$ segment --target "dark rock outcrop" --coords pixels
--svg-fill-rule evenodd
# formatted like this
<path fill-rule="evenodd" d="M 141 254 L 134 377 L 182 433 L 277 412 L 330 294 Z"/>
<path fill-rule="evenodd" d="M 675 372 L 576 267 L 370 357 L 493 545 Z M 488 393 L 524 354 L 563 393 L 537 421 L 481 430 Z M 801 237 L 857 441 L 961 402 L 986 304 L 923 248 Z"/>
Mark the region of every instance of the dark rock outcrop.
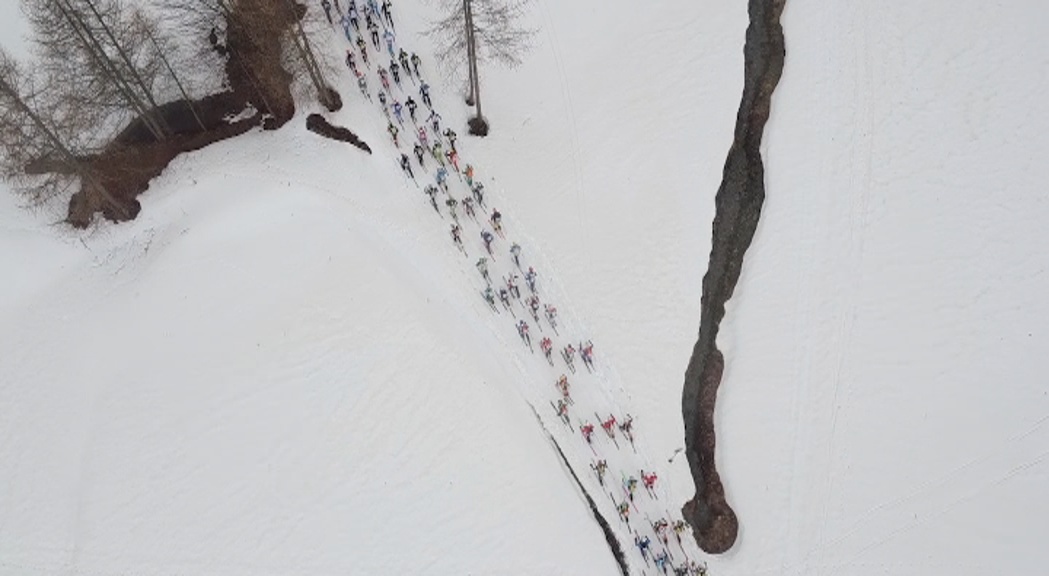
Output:
<path fill-rule="evenodd" d="M 355 133 L 344 127 L 332 125 L 324 117 L 319 114 L 310 114 L 307 118 L 306 125 L 308 130 L 322 136 L 335 140 L 349 143 L 370 154 L 372 151 L 367 143 L 363 142 Z"/>
<path fill-rule="evenodd" d="M 699 336 L 685 374 L 682 403 L 686 446 L 685 452 L 698 493 L 681 509 L 700 547 L 708 553 L 722 553 L 731 548 L 737 539 L 738 519 L 728 502 L 715 463 L 714 409 L 725 361 L 716 344 L 719 325 L 725 313 L 725 304 L 731 297 L 741 272 L 744 255 L 753 239 L 765 195 L 763 165 L 759 146 L 769 114 L 772 95 L 781 75 L 785 57 L 783 32 L 779 20 L 786 0 L 749 0 L 750 23 L 746 32 L 744 89 L 736 123 L 735 136 L 723 170 L 723 180 L 716 196 L 716 209 L 708 268 L 703 280 Z"/>

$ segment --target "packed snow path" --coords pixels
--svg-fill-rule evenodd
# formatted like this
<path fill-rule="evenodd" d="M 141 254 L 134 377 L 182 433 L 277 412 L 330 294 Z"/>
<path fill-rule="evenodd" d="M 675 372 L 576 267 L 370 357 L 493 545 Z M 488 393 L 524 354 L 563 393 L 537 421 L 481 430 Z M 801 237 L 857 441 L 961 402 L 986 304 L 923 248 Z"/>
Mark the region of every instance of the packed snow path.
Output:
<path fill-rule="evenodd" d="M 353 57 L 340 55 L 357 75 L 358 96 L 379 106 L 377 119 L 390 127 L 390 140 L 375 147 L 377 160 L 390 156 L 398 166 L 407 157 L 411 171 L 405 169 L 405 190 L 417 200 L 420 210 L 432 213 L 435 237 L 446 243 L 448 253 L 460 261 L 461 273 L 470 276 L 478 291 L 464 296 L 475 300 L 477 314 L 496 318 L 494 335 L 505 345 L 520 351 L 514 360 L 521 373 L 521 395 L 535 410 L 545 430 L 553 437 L 621 542 L 631 574 L 675 573 L 694 574 L 705 572 L 702 556 L 691 535 L 673 530 L 680 517 L 670 513 L 678 504 L 668 500 L 661 467 L 645 457 L 644 421 L 624 430 L 622 425 L 632 420 L 614 373 L 597 350 L 589 366 L 577 353 L 570 364 L 564 350 L 570 345 L 580 352 L 591 339 L 582 321 L 572 314 L 562 288 L 549 273 L 538 247 L 522 240 L 512 214 L 502 214 L 499 223 L 491 219 L 501 195 L 493 186 L 484 187 L 479 199 L 467 182 L 484 183 L 483 168 L 472 166 L 460 140 L 453 144 L 444 133 L 449 128 L 441 123 L 438 104 L 445 101 L 431 85 L 429 92 L 420 91 L 432 63 L 425 61 L 417 67 L 420 76 L 400 64 L 396 80 L 390 69 L 401 53 L 415 54 L 396 41 L 391 19 L 376 3 L 361 3 L 357 8 L 357 28 L 348 16 L 334 21 L 343 49 Z M 553 342 L 549 362 L 539 347 L 545 337 Z M 534 293 L 524 275 L 533 268 L 537 274 Z M 418 105 L 413 120 L 405 103 L 410 96 Z M 534 316 L 526 301 L 534 295 L 540 304 Z M 476 263 L 481 257 L 487 259 L 487 280 Z M 559 401 L 567 399 L 567 419 L 559 415 Z M 557 308 L 553 324 L 545 312 L 547 304 Z M 413 149 L 418 142 L 425 150 L 421 164 Z M 473 215 L 466 214 L 463 200 L 474 200 Z M 494 306 L 485 301 L 485 289 L 492 286 Z M 651 488 L 647 487 L 642 474 L 657 476 Z M 568 395 L 557 385 L 562 376 L 567 377 Z M 459 225 L 461 242 L 453 241 L 452 227 Z M 448 172 L 443 185 L 436 176 L 442 166 Z M 510 248 L 516 243 L 522 248 L 516 262 Z M 528 326 L 527 340 L 518 330 L 521 320 Z M 637 544 L 647 538 L 650 543 L 645 554 Z M 509 306 L 501 302 L 500 289 L 506 289 Z M 608 464 L 603 474 L 596 472 L 599 460 Z M 668 561 L 663 567 L 655 560 L 664 553 Z M 468 165 L 473 167 L 473 178 L 464 175 Z M 508 288 L 508 279 L 516 283 L 517 293 Z M 593 427 L 589 443 L 583 429 Z M 453 197 L 458 204 L 452 207 L 446 202 Z M 489 247 L 482 235 L 490 235 Z M 635 485 L 632 498 L 628 484 Z M 424 101 L 433 97 L 432 107 Z"/>

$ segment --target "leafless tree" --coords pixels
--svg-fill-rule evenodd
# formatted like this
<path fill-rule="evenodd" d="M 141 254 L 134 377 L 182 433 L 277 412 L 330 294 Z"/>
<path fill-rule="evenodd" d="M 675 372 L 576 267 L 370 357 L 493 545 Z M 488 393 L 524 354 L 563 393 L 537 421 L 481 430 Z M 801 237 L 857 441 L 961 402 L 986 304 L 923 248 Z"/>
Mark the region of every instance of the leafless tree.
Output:
<path fill-rule="evenodd" d="M 318 56 L 311 39 L 315 36 L 322 21 L 318 14 L 314 5 L 314 10 L 307 9 L 305 14 L 301 18 L 292 16 L 293 23 L 289 32 L 290 52 L 295 57 L 285 64 L 296 76 L 304 74 L 316 91 L 318 99 L 327 109 L 335 111 L 338 107 L 337 96 L 326 80 L 327 74 L 331 72 L 331 62 L 326 58 Z M 277 0 L 284 3 L 285 8 L 290 14 L 294 14 L 298 3 L 294 0 Z"/>
<path fill-rule="evenodd" d="M 512 68 L 521 64 L 523 56 L 530 49 L 530 43 L 535 31 L 522 26 L 521 21 L 529 0 L 445 0 L 442 4 L 447 11 L 446 15 L 432 24 L 425 34 L 433 39 L 437 48 L 436 56 L 439 64 L 448 77 L 461 78 L 465 68 L 468 85 L 467 104 L 475 107 L 475 114 L 470 123 L 471 134 L 487 135 L 488 124 L 482 113 L 478 68 L 480 64 L 493 61 Z"/>
<path fill-rule="evenodd" d="M 46 83 L 26 71 L 4 51 L 0 48 L 0 171 L 5 179 L 15 182 L 28 199 L 31 205 L 42 206 L 79 182 L 84 187 L 90 187 L 119 214 L 127 216 L 127 209 L 110 194 L 92 171 L 81 149 L 82 142 L 78 135 L 86 130 L 69 110 L 49 99 Z M 26 169 L 34 163 L 47 163 L 50 168 L 33 174 Z"/>

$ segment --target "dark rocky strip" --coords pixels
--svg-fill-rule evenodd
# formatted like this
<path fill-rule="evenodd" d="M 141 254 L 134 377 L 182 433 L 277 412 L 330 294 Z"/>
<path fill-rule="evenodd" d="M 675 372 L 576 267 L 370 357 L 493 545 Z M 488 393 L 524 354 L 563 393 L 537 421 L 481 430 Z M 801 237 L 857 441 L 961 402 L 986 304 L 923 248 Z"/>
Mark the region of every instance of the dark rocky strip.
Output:
<path fill-rule="evenodd" d="M 359 138 L 356 134 L 344 127 L 331 124 L 324 117 L 319 114 L 314 113 L 307 116 L 306 125 L 308 130 L 324 137 L 331 139 L 348 143 L 371 155 L 372 152 L 370 146 Z"/>
<path fill-rule="evenodd" d="M 737 117 L 734 139 L 723 170 L 723 179 L 716 196 L 711 250 L 708 268 L 703 280 L 699 336 L 685 374 L 682 403 L 687 457 L 697 493 L 682 508 L 683 516 L 691 526 L 698 545 L 707 553 L 723 553 L 734 545 L 738 532 L 738 518 L 727 501 L 715 461 L 714 409 L 725 361 L 716 344 L 719 326 L 740 275 L 745 254 L 755 233 L 765 195 L 763 165 L 760 148 L 764 127 L 770 112 L 771 97 L 781 75 L 785 57 L 784 36 L 779 20 L 786 0 L 748 0 L 750 22 L 746 32 L 744 89 Z"/>

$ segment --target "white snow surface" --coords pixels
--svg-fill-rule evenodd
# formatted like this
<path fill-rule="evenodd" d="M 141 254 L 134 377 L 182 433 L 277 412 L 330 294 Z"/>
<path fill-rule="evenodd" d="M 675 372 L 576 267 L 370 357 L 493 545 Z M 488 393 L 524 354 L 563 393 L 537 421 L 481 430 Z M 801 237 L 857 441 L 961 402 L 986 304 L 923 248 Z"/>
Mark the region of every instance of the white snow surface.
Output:
<path fill-rule="evenodd" d="M 592 456 L 584 443 L 551 416 L 556 371 L 521 346 L 505 313 L 495 317 L 476 294 L 482 283 L 415 186 L 400 176 L 382 117 L 343 76 L 338 83 L 348 107 L 333 116 L 375 147 L 372 157 L 304 132 L 301 116 L 277 133 L 256 133 L 180 158 L 145 193 L 140 219 L 78 234 L 50 224 L 52 215 L 22 213 L 7 194 L 0 203 L 0 267 L 11 272 L 0 289 L 0 574 L 616 574 L 602 535 L 528 406 L 533 403 L 622 538 L 628 538 L 586 466 Z M 740 540 L 729 554 L 708 560 L 713 574 L 1034 574 L 1049 559 L 1040 544 L 1049 507 L 1049 359 L 1045 167 L 1037 162 L 1047 148 L 1045 9 L 942 1 L 905 5 L 825 5 L 788 1 L 783 18 L 789 53 L 765 138 L 767 203 L 719 341 L 728 361 L 717 413 L 719 468 L 741 523 Z M 482 69 L 491 136 L 482 141 L 460 137 L 464 161 L 473 163 L 540 278 L 541 292 L 560 307 L 569 334 L 595 340 L 599 374 L 572 376 L 576 418 L 595 410 L 635 414 L 640 454 L 615 449 L 598 433 L 595 446 L 614 468 L 657 465 L 661 501 L 638 500 L 646 514 L 675 509 L 693 492 L 683 457 L 666 463 L 681 440 L 680 385 L 695 336 L 714 202 L 742 85 L 745 3 L 534 0 L 530 18 L 538 32 L 533 51 L 519 70 Z M 396 4 L 400 39 L 433 65 L 421 31 L 432 7 L 402 0 Z M 465 135 L 465 115 L 454 89 L 431 79 L 444 121 Z M 466 225 L 467 249 L 477 257 L 476 226 Z"/>

